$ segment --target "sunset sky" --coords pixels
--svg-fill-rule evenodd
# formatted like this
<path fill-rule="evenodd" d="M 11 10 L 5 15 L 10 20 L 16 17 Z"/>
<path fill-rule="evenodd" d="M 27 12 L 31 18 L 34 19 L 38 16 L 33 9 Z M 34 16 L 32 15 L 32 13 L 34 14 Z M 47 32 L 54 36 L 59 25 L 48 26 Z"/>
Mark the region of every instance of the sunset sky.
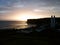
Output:
<path fill-rule="evenodd" d="M 39 18 L 50 17 L 52 15 L 60 16 L 60 0 L 0 0 L 0 20 L 23 20 L 35 18 Z"/>

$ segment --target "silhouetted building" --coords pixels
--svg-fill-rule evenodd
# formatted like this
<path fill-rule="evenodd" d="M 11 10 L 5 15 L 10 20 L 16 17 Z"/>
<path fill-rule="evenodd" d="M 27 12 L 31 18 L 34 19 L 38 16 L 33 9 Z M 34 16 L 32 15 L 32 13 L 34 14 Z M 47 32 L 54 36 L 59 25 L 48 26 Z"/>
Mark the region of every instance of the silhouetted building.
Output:
<path fill-rule="evenodd" d="M 51 27 L 51 28 L 55 28 L 55 16 L 51 16 L 51 25 L 50 23 Z"/>

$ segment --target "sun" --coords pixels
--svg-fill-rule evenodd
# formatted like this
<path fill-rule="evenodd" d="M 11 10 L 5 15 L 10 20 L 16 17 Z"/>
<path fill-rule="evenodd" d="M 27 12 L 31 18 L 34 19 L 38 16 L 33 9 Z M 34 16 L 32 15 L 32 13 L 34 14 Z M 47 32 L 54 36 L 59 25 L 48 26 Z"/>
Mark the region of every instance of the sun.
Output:
<path fill-rule="evenodd" d="M 22 14 L 17 14 L 15 17 L 15 19 L 22 21 L 27 21 L 27 19 L 31 19 L 35 18 L 33 13 L 20 13 Z"/>
<path fill-rule="evenodd" d="M 35 13 L 30 13 L 30 12 L 27 12 L 27 13 L 21 13 L 21 14 L 18 14 L 18 16 L 15 17 L 18 20 L 20 20 L 20 21 L 27 21 L 27 19 L 37 19 L 37 18 L 40 18 L 40 16 L 37 16 Z M 42 17 L 42 16 L 41 17 Z"/>
<path fill-rule="evenodd" d="M 23 21 L 27 21 L 27 19 L 33 19 L 35 17 L 33 15 L 27 14 L 22 14 L 19 19 Z"/>

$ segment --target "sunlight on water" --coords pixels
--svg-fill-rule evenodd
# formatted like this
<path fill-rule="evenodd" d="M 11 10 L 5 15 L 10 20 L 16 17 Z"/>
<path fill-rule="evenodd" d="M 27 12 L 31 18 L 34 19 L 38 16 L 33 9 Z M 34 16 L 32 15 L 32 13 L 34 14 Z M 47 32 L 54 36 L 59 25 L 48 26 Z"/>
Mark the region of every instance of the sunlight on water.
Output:
<path fill-rule="evenodd" d="M 17 29 L 22 29 L 34 26 L 36 25 L 29 25 L 24 21 L 0 21 L 0 29 L 12 29 L 10 28 Z"/>

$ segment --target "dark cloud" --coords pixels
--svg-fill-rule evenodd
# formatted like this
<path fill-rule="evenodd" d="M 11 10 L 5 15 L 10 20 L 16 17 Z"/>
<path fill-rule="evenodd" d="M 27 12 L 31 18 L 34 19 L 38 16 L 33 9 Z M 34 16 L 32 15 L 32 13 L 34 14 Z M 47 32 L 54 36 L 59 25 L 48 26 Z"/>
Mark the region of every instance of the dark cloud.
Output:
<path fill-rule="evenodd" d="M 15 4 L 16 3 L 25 4 L 23 5 L 30 6 L 28 5 L 37 6 L 60 6 L 60 0 L 0 0 L 0 7 L 2 5 L 6 6 L 10 6 Z"/>

